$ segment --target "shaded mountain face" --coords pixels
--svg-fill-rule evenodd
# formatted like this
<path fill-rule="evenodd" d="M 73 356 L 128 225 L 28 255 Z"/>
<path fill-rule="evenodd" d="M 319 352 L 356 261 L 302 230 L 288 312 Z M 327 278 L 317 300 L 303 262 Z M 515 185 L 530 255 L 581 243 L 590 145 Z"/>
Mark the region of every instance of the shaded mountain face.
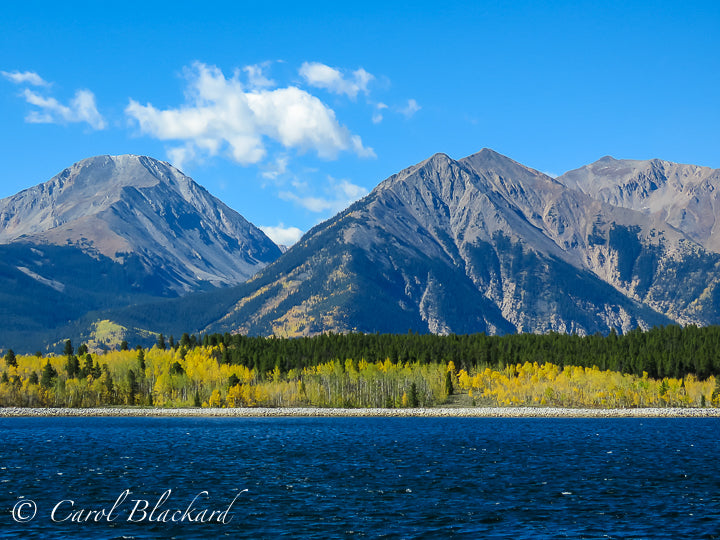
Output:
<path fill-rule="evenodd" d="M 720 257 L 695 229 L 676 227 L 666 221 L 672 212 L 663 210 L 659 198 L 652 213 L 599 195 L 594 181 L 572 182 L 567 175 L 556 180 L 487 149 L 456 162 L 441 153 L 384 181 L 367 197 L 310 232 L 275 263 L 236 290 L 237 299 L 218 320 L 202 320 L 197 331 L 293 336 L 330 331 L 467 333 L 548 332 L 605 333 L 674 322 L 703 324 L 720 323 Z M 718 171 L 703 170 L 695 175 L 700 186 L 712 186 Z M 677 195 L 667 207 L 672 209 L 683 196 Z"/>
<path fill-rule="evenodd" d="M 159 287 L 153 293 L 180 294 L 210 286 L 232 285 L 242 282 L 280 255 L 280 250 L 261 231 L 172 166 L 148 157 L 125 155 L 95 157 L 76 163 L 47 182 L 0 201 L 0 244 L 18 243 L 42 245 L 75 246 L 97 258 L 106 257 L 117 263 L 143 268 Z"/>
<path fill-rule="evenodd" d="M 191 330 L 198 332 L 226 332 L 286 336 L 310 335 L 328 331 L 468 333 L 549 332 L 605 333 L 674 322 L 719 322 L 716 280 L 720 259 L 686 234 L 667 224 L 659 215 L 616 206 L 517 163 L 490 150 L 484 150 L 458 162 L 440 153 L 385 180 L 364 199 L 312 230 L 279 259 L 244 284 L 226 292 L 222 303 L 199 313 Z M 203 302 L 199 296 L 177 302 L 172 309 L 157 307 L 153 321 L 124 314 L 123 325 L 142 327 L 163 321 L 165 332 L 181 331 L 172 313 L 186 313 Z"/>
<path fill-rule="evenodd" d="M 0 348 L 28 346 L 33 350 L 64 337 L 60 328 L 92 311 L 126 306 L 242 282 L 280 255 L 280 249 L 258 229 L 179 171 L 165 163 L 147 157 L 129 156 L 102 156 L 84 160 L 63 171 L 49 181 L 0 201 Z"/>

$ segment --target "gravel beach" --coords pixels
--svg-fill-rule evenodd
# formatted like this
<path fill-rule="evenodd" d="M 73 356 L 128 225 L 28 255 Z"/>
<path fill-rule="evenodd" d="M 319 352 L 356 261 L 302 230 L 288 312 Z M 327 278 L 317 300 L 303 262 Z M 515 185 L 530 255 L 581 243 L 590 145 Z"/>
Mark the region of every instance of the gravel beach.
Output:
<path fill-rule="evenodd" d="M 64 416 L 93 417 L 242 417 L 505 417 L 509 418 L 528 417 L 543 417 L 551 418 L 576 417 L 720 417 L 720 408 L 639 408 L 617 409 L 585 409 L 538 407 L 413 408 L 397 409 L 371 408 L 360 409 L 334 408 L 160 408 L 26 408 L 9 407 L 0 409 L 0 417 Z"/>

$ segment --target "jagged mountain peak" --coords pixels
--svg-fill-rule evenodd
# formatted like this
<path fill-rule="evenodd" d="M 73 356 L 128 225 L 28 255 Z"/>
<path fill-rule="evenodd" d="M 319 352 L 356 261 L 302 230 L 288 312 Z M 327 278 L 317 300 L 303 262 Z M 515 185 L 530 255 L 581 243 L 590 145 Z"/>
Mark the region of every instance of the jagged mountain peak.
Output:
<path fill-rule="evenodd" d="M 683 164 L 658 159 L 638 160 L 603 158 L 595 162 L 566 173 L 557 180 L 569 188 L 580 191 L 592 198 L 615 206 L 651 214 L 657 219 L 667 223 L 707 249 L 720 253 L 720 221 L 715 220 L 720 214 L 720 169 Z"/>
<path fill-rule="evenodd" d="M 126 155 L 114 156 L 104 155 L 84 159 L 65 169 L 48 181 L 22 191 L 16 195 L 0 200 L 0 242 L 9 242 L 19 238 L 43 233 L 73 221 L 103 212 L 122 199 L 127 188 L 140 189 L 149 188 L 163 184 L 174 191 L 187 194 L 191 189 L 192 181 L 171 165 L 146 156 Z M 33 211 L 25 212 L 28 208 Z"/>
<path fill-rule="evenodd" d="M 381 185 L 404 179 L 422 170 L 429 171 L 445 168 L 454 163 L 454 160 L 444 153 L 436 153 L 428 158 L 416 164 L 406 168 L 388 178 L 379 185 Z"/>
<path fill-rule="evenodd" d="M 454 160 L 447 154 L 442 152 L 437 152 L 427 159 L 422 162 L 421 161 L 421 165 L 426 164 L 431 164 L 429 163 L 435 164 L 448 163 Z"/>
<path fill-rule="evenodd" d="M 148 157 L 127 154 L 116 156 L 103 155 L 84 159 L 63 170 L 50 180 L 0 201 L 0 243 L 18 242 L 76 246 L 87 252 L 123 263 L 130 258 L 140 261 L 150 274 L 157 272 L 165 276 L 167 288 L 179 293 L 201 286 L 240 283 L 280 255 L 280 250 L 265 234 L 170 164 Z"/>
<path fill-rule="evenodd" d="M 504 169 L 510 167 L 519 167 L 523 169 L 532 170 L 527 167 L 517 162 L 506 156 L 488 148 L 483 148 L 483 149 L 460 160 L 462 162 L 467 163 L 471 163 L 478 167 L 485 168 L 490 170 L 495 169 Z"/>
<path fill-rule="evenodd" d="M 718 171 L 657 160 L 619 160 L 609 156 L 555 179 L 489 149 L 456 161 L 442 152 L 394 174 L 349 208 L 315 227 L 277 260 L 237 287 L 151 306 L 146 310 L 128 309 L 112 318 L 122 325 L 176 335 L 180 332 L 232 332 L 284 336 L 310 335 L 325 332 L 426 332 L 443 333 L 572 332 L 586 334 L 672 323 L 717 324 L 720 320 L 720 255 L 705 251 L 715 232 L 714 216 L 720 215 Z M 167 164 L 131 156 L 120 159 L 107 156 L 76 166 L 85 174 L 111 175 L 122 169 L 145 170 L 147 186 L 125 185 L 119 199 L 95 223 L 124 241 L 137 236 L 185 239 L 196 250 L 206 239 L 229 247 L 231 234 L 220 232 L 221 216 L 229 211 L 188 179 L 186 192 L 156 178 L 162 173 L 171 181 L 187 178 Z M 116 224 L 132 222 L 133 215 L 158 225 L 152 234 L 117 235 Z M 198 275 L 204 271 L 193 257 L 185 256 L 169 265 L 173 272 Z M 259 261 L 241 242 L 229 251 L 247 261 Z M 61 225 L 41 235 L 47 241 L 56 231 L 83 230 L 75 221 L 72 227 Z M 162 242 L 140 248 L 157 255 L 164 249 Z M 212 265 L 229 272 L 238 267 Z"/>
<path fill-rule="evenodd" d="M 444 153 L 437 153 L 430 157 L 391 176 L 379 184 L 370 194 L 371 199 L 386 191 L 399 192 L 413 191 L 426 197 L 433 193 L 438 193 L 455 189 L 458 183 L 462 184 L 468 180 L 467 169 Z"/>
<path fill-rule="evenodd" d="M 106 196 L 111 195 L 118 196 L 122 189 L 127 187 L 140 188 L 151 187 L 161 184 L 186 195 L 191 191 L 204 189 L 170 163 L 143 155 L 125 154 L 123 155 L 101 155 L 80 160 L 59 173 L 49 181 L 24 191 L 32 193 L 46 189 L 72 190 L 71 196 L 75 199 L 92 197 L 101 192 Z"/>
<path fill-rule="evenodd" d="M 457 161 L 444 153 L 437 153 L 427 159 L 392 176 L 380 184 L 376 189 L 381 191 L 402 184 L 410 184 L 418 188 L 423 184 L 436 192 L 451 191 L 459 184 L 471 183 L 482 192 L 493 190 L 511 195 L 520 192 L 524 193 L 526 188 L 531 187 L 538 182 L 543 185 L 562 187 L 556 180 L 538 171 L 523 165 L 489 148 L 485 148 L 480 151 Z"/>
<path fill-rule="evenodd" d="M 566 184 L 577 184 L 577 186 L 586 190 L 599 179 L 618 185 L 628 181 L 638 174 L 654 174 L 660 176 L 665 176 L 667 180 L 674 176 L 682 183 L 693 183 L 713 174 L 717 169 L 697 165 L 678 163 L 656 158 L 644 160 L 626 159 L 617 159 L 611 156 L 605 156 L 585 166 L 569 171 L 560 177 L 567 180 Z"/>
<path fill-rule="evenodd" d="M 486 148 L 477 154 L 456 161 L 441 152 L 388 178 L 364 198 L 344 212 L 312 229 L 290 251 L 237 290 L 237 298 L 218 321 L 205 319 L 198 331 L 254 333 L 288 336 L 307 335 L 325 331 L 405 332 L 407 328 L 437 333 L 547 331 L 589 333 L 666 323 L 670 320 L 628 296 L 603 279 L 602 271 L 612 276 L 615 253 L 608 245 L 608 234 L 615 221 L 632 235 L 634 222 L 623 209 L 619 214 L 578 191 L 570 190 L 552 178 Z M 640 230 L 651 229 L 645 217 Z"/>
<path fill-rule="evenodd" d="M 178 178 L 184 178 L 183 174 L 169 164 L 147 156 L 127 154 L 124 155 L 103 155 L 87 158 L 77 162 L 56 175 L 51 181 L 64 188 L 85 186 L 89 182 L 98 187 L 111 183 L 117 187 L 130 186 L 143 187 L 161 182 L 176 186 Z M 92 174 L 87 174 L 90 170 Z"/>
<path fill-rule="evenodd" d="M 513 160 L 491 149 L 485 148 L 481 151 L 461 159 L 459 162 L 470 167 L 479 173 L 492 173 L 509 176 L 529 176 L 545 177 L 552 180 L 552 178 L 538 171 Z"/>

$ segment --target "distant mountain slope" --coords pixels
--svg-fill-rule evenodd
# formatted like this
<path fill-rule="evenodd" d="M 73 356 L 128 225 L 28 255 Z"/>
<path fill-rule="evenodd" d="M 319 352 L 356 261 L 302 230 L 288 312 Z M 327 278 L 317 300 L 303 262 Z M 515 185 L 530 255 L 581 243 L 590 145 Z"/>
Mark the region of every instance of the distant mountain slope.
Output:
<path fill-rule="evenodd" d="M 205 287 L 240 283 L 280 255 L 280 249 L 261 231 L 172 166 L 148 157 L 126 155 L 122 156 L 99 156 L 76 163 L 47 182 L 0 201 L 0 243 L 17 242 L 76 246 L 91 254 L 102 255 L 121 263 L 131 261 L 142 266 L 169 291 L 179 294 Z"/>
<path fill-rule="evenodd" d="M 621 160 L 605 157 L 592 164 L 562 175 L 557 181 L 596 200 L 615 207 L 632 210 L 633 222 L 621 222 L 608 218 L 607 214 L 597 214 L 595 221 L 610 226 L 606 233 L 594 239 L 587 248 L 588 258 L 587 265 L 605 280 L 627 295 L 643 302 L 682 324 L 720 324 L 720 232 L 717 217 L 720 210 L 720 170 L 674 163 L 656 159 L 647 161 Z"/>
<path fill-rule="evenodd" d="M 186 322 L 185 331 L 228 332 L 285 336 L 309 335 L 327 331 L 401 332 L 412 331 L 441 333 L 576 332 L 582 334 L 617 331 L 687 320 L 706 323 L 718 320 L 717 303 L 709 292 L 706 272 L 717 275 L 718 257 L 654 216 L 602 202 L 488 149 L 457 162 L 440 153 L 385 180 L 365 198 L 311 231 L 277 261 L 240 286 L 226 290 L 222 302 L 201 310 L 204 296 L 197 295 L 148 310 L 158 315 L 152 320 L 138 312 L 118 317 L 127 325 L 142 328 L 156 321 L 167 332 L 179 332 L 176 313 L 198 313 Z"/>
<path fill-rule="evenodd" d="M 27 352 L 43 351 L 46 344 L 56 342 L 66 337 L 65 330 L 59 330 L 90 311 L 121 307 L 125 305 L 143 303 L 156 299 L 163 291 L 161 284 L 155 283 L 142 267 L 116 263 L 106 257 L 94 258 L 76 247 L 14 243 L 0 246 L 0 349 L 13 348 Z"/>
<path fill-rule="evenodd" d="M 628 195 L 618 201 L 602 194 L 602 185 L 632 185 L 631 175 L 608 172 L 600 184 L 575 171 L 556 180 L 486 148 L 459 161 L 440 153 L 381 182 L 369 195 L 307 233 L 297 244 L 246 282 L 223 290 L 190 294 L 181 298 L 88 315 L 65 332 L 85 339 L 96 320 L 108 319 L 126 328 L 131 340 L 149 330 L 168 334 L 222 332 L 285 336 L 313 335 L 323 332 L 408 332 L 458 333 L 563 332 L 583 334 L 618 332 L 672 323 L 720 324 L 720 255 L 711 248 L 713 233 L 700 233 L 697 227 L 678 228 L 664 220 L 681 204 L 694 208 L 682 189 L 669 190 L 652 203 L 653 209 L 636 208 L 641 200 Z M 717 188 L 715 171 L 701 170 L 699 185 Z M 666 163 L 663 169 L 679 171 L 684 167 Z"/>
<path fill-rule="evenodd" d="M 441 153 L 382 182 L 371 194 L 341 214 L 309 232 L 295 247 L 244 287 L 253 287 L 225 317 L 202 330 L 285 335 L 311 334 L 323 331 L 428 331 L 438 333 L 460 333 L 484 331 L 490 333 L 555 331 L 589 333 L 666 323 L 670 320 L 618 291 L 581 264 L 583 257 L 542 229 L 550 227 L 561 237 L 551 213 L 537 214 L 554 201 L 559 201 L 566 189 L 560 184 L 487 149 L 476 155 L 456 162 Z M 575 217 L 565 212 L 558 215 L 571 223 Z"/>
<path fill-rule="evenodd" d="M 720 253 L 720 187 L 720 169 L 681 164 L 655 159 L 646 161 L 628 160 L 617 160 L 607 156 L 591 164 L 566 173 L 557 180 L 568 187 L 581 191 L 596 199 L 619 207 L 628 208 L 655 216 L 682 232 L 707 250 Z"/>
<path fill-rule="evenodd" d="M 81 161 L 44 183 L 0 201 L 0 348 L 26 346 L 39 349 L 42 343 L 62 338 L 58 330 L 91 311 L 125 306 L 163 297 L 173 297 L 195 291 L 241 283 L 280 255 L 280 249 L 262 232 L 175 168 L 151 158 L 139 156 L 100 156 Z"/>
<path fill-rule="evenodd" d="M 630 205 L 618 206 L 598 194 L 599 185 L 612 186 L 613 175 L 609 174 L 603 185 L 589 179 L 584 184 L 594 189 L 576 189 L 577 183 L 568 179 L 572 173 L 553 179 L 487 149 L 460 161 L 469 166 L 512 205 L 524 219 L 560 248 L 566 261 L 576 267 L 588 270 L 626 296 L 640 302 L 680 323 L 708 324 L 720 321 L 720 303 L 714 298 L 719 295 L 720 255 L 697 241 L 693 229 L 681 230 L 666 222 L 667 215 L 660 207 L 654 212 L 640 211 Z M 718 172 L 703 168 L 704 183 L 720 187 Z M 699 168 L 663 162 L 667 170 Z M 669 207 L 684 199 L 683 194 L 665 200 Z M 627 181 L 620 175 L 616 180 L 619 186 Z M 542 245 L 530 240 L 536 248 Z"/>
<path fill-rule="evenodd" d="M 554 179 L 487 149 L 456 162 L 441 153 L 382 182 L 371 194 L 331 220 L 315 228 L 279 260 L 242 288 L 242 295 L 225 317 L 199 330 L 285 335 L 311 334 L 323 331 L 402 331 L 406 328 L 440 333 L 481 331 L 499 333 L 515 331 L 606 332 L 613 328 L 621 332 L 640 327 L 671 322 L 707 324 L 720 322 L 720 256 L 664 221 L 664 215 L 617 206 Z"/>

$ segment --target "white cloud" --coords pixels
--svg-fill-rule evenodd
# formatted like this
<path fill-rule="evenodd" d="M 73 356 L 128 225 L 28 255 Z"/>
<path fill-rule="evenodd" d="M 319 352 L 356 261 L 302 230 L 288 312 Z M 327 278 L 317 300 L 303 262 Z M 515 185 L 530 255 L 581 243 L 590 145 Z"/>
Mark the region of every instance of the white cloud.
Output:
<path fill-rule="evenodd" d="M 343 179 L 334 185 L 336 185 L 336 191 L 350 203 L 355 201 L 368 194 L 368 190 L 361 186 L 353 184 L 347 180 Z"/>
<path fill-rule="evenodd" d="M 170 162 L 178 169 L 182 171 L 187 163 L 192 162 L 197 160 L 197 153 L 192 145 L 184 145 L 186 146 L 171 148 L 167 149 L 167 154 Z"/>
<path fill-rule="evenodd" d="M 286 156 L 281 156 L 275 160 L 275 163 L 269 166 L 261 173 L 263 177 L 269 179 L 273 180 L 286 173 L 288 169 L 288 164 L 289 158 Z"/>
<path fill-rule="evenodd" d="M 372 117 L 372 122 L 376 124 L 382 122 L 383 118 L 382 110 L 388 108 L 388 106 L 381 102 L 375 105 L 375 111 Z"/>
<path fill-rule="evenodd" d="M 400 109 L 399 112 L 407 118 L 412 117 L 415 113 L 421 109 L 421 108 L 415 99 L 409 99 L 406 106 Z"/>
<path fill-rule="evenodd" d="M 96 130 L 102 130 L 107 126 L 106 121 L 97 109 L 94 94 L 88 90 L 78 90 L 70 102 L 66 106 L 53 97 L 47 97 L 26 87 L 21 94 L 28 104 L 35 106 L 39 110 L 34 110 L 26 115 L 25 120 L 29 123 L 51 123 L 55 124 L 78 123 L 86 123 Z M 2 75 L 14 83 L 33 86 L 49 87 L 51 85 L 36 73 L 28 71 L 22 72 L 16 71 L 10 72 L 0 71 Z"/>
<path fill-rule="evenodd" d="M 354 100 L 359 92 L 368 94 L 368 85 L 375 77 L 362 68 L 354 71 L 347 77 L 339 70 L 321 63 L 315 62 L 304 62 L 299 70 L 299 74 L 312 86 L 325 89 L 329 91 L 340 95 L 345 94 Z"/>
<path fill-rule="evenodd" d="M 23 95 L 28 103 L 41 109 L 29 113 L 26 117 L 26 121 L 30 123 L 78 123 L 85 122 L 95 129 L 100 130 L 106 128 L 106 122 L 97 109 L 94 94 L 87 90 L 78 90 L 68 105 L 63 105 L 54 98 L 50 97 L 44 97 L 29 89 L 25 89 Z"/>
<path fill-rule="evenodd" d="M 265 75 L 265 71 L 269 64 L 269 62 L 262 62 L 264 63 L 246 66 L 242 70 L 247 74 L 248 84 L 252 89 L 268 88 L 276 85 L 275 81 L 266 77 Z"/>
<path fill-rule="evenodd" d="M 291 180 L 291 185 L 297 190 L 305 190 L 309 189 L 309 185 L 307 181 L 303 181 L 298 179 L 299 178 L 293 178 L 295 179 Z M 318 171 L 307 171 L 309 173 L 316 172 Z"/>
<path fill-rule="evenodd" d="M 361 157 L 371 158 L 375 158 L 376 154 L 372 148 L 363 146 L 360 136 L 356 135 L 352 135 L 350 138 L 351 145 L 356 154 Z"/>
<path fill-rule="evenodd" d="M 28 71 L 23 72 L 15 71 L 12 72 L 0 71 L 3 76 L 16 84 L 28 84 L 34 86 L 49 86 L 49 83 L 40 77 L 37 73 Z"/>
<path fill-rule="evenodd" d="M 303 235 L 303 231 L 296 227 L 285 227 L 282 222 L 277 226 L 260 226 L 259 228 L 274 242 L 279 245 L 290 246 L 296 243 Z"/>
<path fill-rule="evenodd" d="M 266 139 L 277 142 L 283 146 L 301 151 L 314 151 L 322 158 L 333 159 L 342 151 L 352 151 L 361 156 L 374 156 L 373 150 L 363 145 L 360 137 L 351 133 L 337 121 L 334 111 L 316 97 L 296 87 L 246 90 L 236 75 L 228 80 L 219 68 L 198 63 L 185 71 L 188 80 L 187 103 L 178 108 L 159 109 L 150 104 L 143 105 L 131 99 L 125 110 L 126 114 L 138 124 L 141 132 L 162 140 L 184 141 L 180 151 L 173 149 L 168 154 L 186 157 L 193 152 L 197 155 L 216 155 L 224 149 L 232 160 L 244 165 L 258 163 L 267 155 Z"/>
<path fill-rule="evenodd" d="M 328 184 L 325 189 L 325 196 L 300 195 L 289 191 L 283 191 L 279 193 L 279 197 L 284 200 L 291 201 L 308 210 L 317 213 L 331 212 L 336 213 L 346 208 L 352 203 L 366 195 L 368 192 L 364 187 L 354 184 L 345 179 L 337 180 L 328 176 Z"/>

